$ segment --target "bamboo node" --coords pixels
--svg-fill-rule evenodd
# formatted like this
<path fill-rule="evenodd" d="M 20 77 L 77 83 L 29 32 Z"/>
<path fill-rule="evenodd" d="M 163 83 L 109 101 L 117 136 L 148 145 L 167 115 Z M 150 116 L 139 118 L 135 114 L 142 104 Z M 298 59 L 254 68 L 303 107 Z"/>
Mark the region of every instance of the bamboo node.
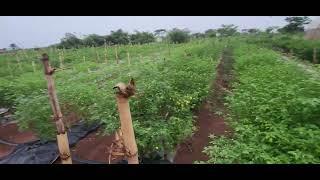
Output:
<path fill-rule="evenodd" d="M 64 154 L 60 154 L 60 158 L 63 160 L 67 160 L 72 156 L 70 154 L 62 153 Z"/>
<path fill-rule="evenodd" d="M 123 84 L 125 83 L 119 83 L 112 89 L 117 89 L 116 94 L 121 97 L 128 98 L 134 95 L 136 90 L 135 83 L 133 79 L 133 77 L 128 84 L 128 85 Z"/>

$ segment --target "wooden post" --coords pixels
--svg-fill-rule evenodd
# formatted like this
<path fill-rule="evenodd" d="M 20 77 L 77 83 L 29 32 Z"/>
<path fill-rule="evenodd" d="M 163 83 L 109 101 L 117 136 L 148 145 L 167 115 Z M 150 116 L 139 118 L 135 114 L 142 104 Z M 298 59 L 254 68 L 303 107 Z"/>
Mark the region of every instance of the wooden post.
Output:
<path fill-rule="evenodd" d="M 35 64 L 33 60 L 32 63 L 33 71 L 36 72 Z"/>
<path fill-rule="evenodd" d="M 6 59 L 7 61 L 7 65 L 11 76 L 13 77 L 13 73 L 8 59 Z"/>
<path fill-rule="evenodd" d="M 57 130 L 57 142 L 60 154 L 60 157 L 62 161 L 62 164 L 72 164 L 72 161 L 69 146 L 67 132 L 64 125 L 63 121 L 63 117 L 60 108 L 57 96 L 55 90 L 54 81 L 52 75 L 54 73 L 55 69 L 51 68 L 49 64 L 49 58 L 47 54 L 43 54 L 41 59 L 43 63 L 44 67 L 44 72 L 47 80 L 48 92 L 51 108 L 53 112 L 53 118 L 55 122 Z"/>
<path fill-rule="evenodd" d="M 316 53 L 317 55 L 317 49 L 315 48 L 313 48 L 313 63 L 315 64 L 319 63 L 317 61 Z"/>
<path fill-rule="evenodd" d="M 141 54 L 139 54 L 140 60 L 140 62 L 143 62 L 142 58 L 143 58 Z"/>
<path fill-rule="evenodd" d="M 100 60 L 100 58 L 97 50 L 94 46 L 94 49 L 96 54 L 96 58 L 97 64 Z"/>
<path fill-rule="evenodd" d="M 115 51 L 116 61 L 118 65 L 119 63 L 119 61 L 117 49 L 117 44 L 115 47 Z"/>
<path fill-rule="evenodd" d="M 121 130 L 123 138 L 123 142 L 125 147 L 127 150 L 126 154 L 128 159 L 128 164 L 139 164 L 138 157 L 138 150 L 137 145 L 135 139 L 134 131 L 132 122 L 130 109 L 128 100 L 131 96 L 135 94 L 135 84 L 133 79 L 132 78 L 128 85 L 126 85 L 123 83 L 119 83 L 113 88 L 117 90 L 116 95 L 116 97 L 118 108 L 120 118 Z"/>
<path fill-rule="evenodd" d="M 65 67 L 63 65 L 63 58 L 62 54 L 64 53 L 60 52 L 59 53 L 59 58 L 60 64 L 60 68 L 61 68 Z"/>
<path fill-rule="evenodd" d="M 107 59 L 107 53 L 104 53 L 105 61 L 106 65 L 107 63 L 108 60 Z"/>
<path fill-rule="evenodd" d="M 128 64 L 130 67 L 130 55 L 128 51 L 127 54 Z"/>
<path fill-rule="evenodd" d="M 107 46 L 106 39 L 104 39 L 104 44 L 105 52 L 107 52 Z"/>
<path fill-rule="evenodd" d="M 18 54 L 16 54 L 16 59 L 20 70 L 22 71 L 22 68 L 20 58 L 19 59 Z"/>

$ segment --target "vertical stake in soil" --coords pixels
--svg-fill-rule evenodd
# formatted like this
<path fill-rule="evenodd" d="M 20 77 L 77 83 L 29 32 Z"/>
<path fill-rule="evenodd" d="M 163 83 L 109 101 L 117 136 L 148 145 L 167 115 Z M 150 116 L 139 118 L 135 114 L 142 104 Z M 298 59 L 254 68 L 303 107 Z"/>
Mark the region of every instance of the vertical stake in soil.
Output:
<path fill-rule="evenodd" d="M 17 56 L 19 55 L 16 55 L 16 59 L 20 70 L 22 71 L 21 62 L 19 57 Z"/>
<path fill-rule="evenodd" d="M 130 55 L 128 51 L 127 54 L 128 64 L 130 67 Z"/>
<path fill-rule="evenodd" d="M 118 56 L 117 45 L 115 47 L 115 52 L 116 60 L 117 64 L 119 64 L 119 60 Z"/>
<path fill-rule="evenodd" d="M 44 71 L 47 81 L 48 91 L 50 103 L 53 113 L 53 118 L 55 122 L 57 130 L 57 142 L 61 160 L 62 160 L 62 164 L 72 164 L 72 161 L 69 146 L 67 132 L 64 125 L 62 118 L 62 114 L 60 108 L 57 96 L 55 90 L 54 81 L 52 77 L 53 72 L 54 73 L 55 69 L 51 68 L 49 64 L 49 59 L 48 55 L 44 53 L 42 56 L 42 62 L 44 66 Z"/>
<path fill-rule="evenodd" d="M 131 116 L 130 110 L 129 103 L 128 99 L 135 94 L 135 83 L 133 79 L 132 78 L 127 86 L 123 83 L 119 83 L 113 88 L 116 89 L 116 97 L 118 108 L 120 118 L 121 130 L 122 133 L 124 146 L 126 150 L 126 155 L 128 159 L 128 164 L 139 164 L 138 157 L 138 152 L 137 145 L 135 139 L 134 131 Z"/>
<path fill-rule="evenodd" d="M 59 52 L 59 58 L 60 64 L 60 68 L 61 68 L 65 67 L 63 65 L 63 53 L 61 52 Z"/>
<path fill-rule="evenodd" d="M 315 64 L 319 63 L 317 61 L 316 53 L 317 55 L 317 49 L 315 48 L 313 48 L 313 63 Z"/>
<path fill-rule="evenodd" d="M 83 56 L 83 62 L 87 61 L 86 60 L 85 56 Z"/>
<path fill-rule="evenodd" d="M 36 69 L 34 61 L 32 61 L 33 72 L 36 72 Z"/>
<path fill-rule="evenodd" d="M 97 63 L 101 60 L 100 59 L 97 49 L 94 47 L 96 55 L 96 59 Z"/>

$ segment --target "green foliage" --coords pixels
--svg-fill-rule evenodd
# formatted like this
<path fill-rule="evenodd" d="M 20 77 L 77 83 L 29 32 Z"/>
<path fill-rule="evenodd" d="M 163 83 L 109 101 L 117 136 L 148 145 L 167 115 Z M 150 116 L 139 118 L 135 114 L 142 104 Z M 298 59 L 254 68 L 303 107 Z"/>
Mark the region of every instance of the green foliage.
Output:
<path fill-rule="evenodd" d="M 117 31 L 111 31 L 111 34 L 106 37 L 107 42 L 110 42 L 112 44 L 124 44 L 122 45 L 128 44 L 130 40 L 129 35 L 128 33 L 123 31 L 122 29 L 118 29 Z"/>
<path fill-rule="evenodd" d="M 82 40 L 82 44 L 86 46 L 100 46 L 104 45 L 105 41 L 105 37 L 104 36 L 100 36 L 96 34 L 91 34 L 87 36 Z"/>
<path fill-rule="evenodd" d="M 298 57 L 298 58 L 312 62 L 313 58 L 313 49 L 315 48 L 320 49 L 320 41 L 315 41 L 307 40 L 302 37 L 298 35 L 286 35 L 280 34 L 282 35 L 276 35 L 272 37 L 268 36 L 260 36 L 256 38 L 247 38 L 247 42 L 256 43 L 272 48 L 276 50 L 280 50 L 286 53 L 292 53 Z M 318 49 L 316 56 L 320 58 L 320 52 Z"/>
<path fill-rule="evenodd" d="M 65 69 L 57 71 L 54 76 L 57 93 L 62 111 L 65 116 L 72 112 L 88 122 L 104 122 L 104 133 L 109 134 L 119 127 L 119 120 L 113 87 L 117 82 L 128 82 L 131 76 L 135 79 L 137 86 L 137 94 L 129 100 L 136 137 L 140 153 L 145 153 L 161 149 L 172 150 L 184 139 L 192 134 L 194 130 L 193 123 L 193 111 L 208 94 L 210 81 L 214 78 L 215 67 L 217 58 L 224 43 L 215 43 L 211 40 L 191 41 L 187 44 L 178 44 L 170 45 L 170 56 L 168 52 L 168 45 L 163 43 L 156 43 L 145 45 L 117 46 L 120 63 L 116 65 L 115 56 L 115 47 L 107 46 L 107 63 L 103 60 L 97 61 L 93 48 L 66 49 L 64 55 L 64 63 Z M 46 82 L 42 70 L 41 64 L 37 64 L 37 72 L 32 72 L 31 62 L 34 59 L 24 59 L 21 63 L 23 68 L 31 67 L 31 73 L 23 70 L 10 76 L 10 81 L 3 77 L 0 78 L 0 92 L 5 94 L 6 103 L 9 102 L 16 105 L 15 115 L 21 128 L 34 130 L 41 138 L 50 139 L 55 137 L 55 127 L 50 116 L 52 115 L 46 89 Z M 58 52 L 53 49 L 47 49 L 50 59 L 50 63 L 59 68 Z M 15 57 L 0 56 L 0 63 L 4 59 L 15 62 Z M 104 47 L 94 49 L 100 54 L 106 53 Z M 130 51 L 131 62 L 128 66 L 126 52 Z M 0 70 L 8 68 L 1 65 Z M 82 56 L 86 56 L 86 61 L 83 61 Z M 13 67 L 19 67 L 14 62 Z"/>
<path fill-rule="evenodd" d="M 216 37 L 217 32 L 218 31 L 213 29 L 209 29 L 205 31 L 205 36 L 208 37 Z"/>
<path fill-rule="evenodd" d="M 71 33 L 66 33 L 64 38 L 62 38 L 60 44 L 56 47 L 61 48 L 67 48 L 67 49 L 71 48 L 76 47 L 82 44 L 82 43 L 81 39 L 77 38 L 76 35 L 75 35 Z"/>
<path fill-rule="evenodd" d="M 189 33 L 191 33 L 187 30 L 183 30 L 176 28 L 175 28 L 170 31 L 169 31 L 167 35 L 167 40 L 168 38 L 169 42 L 174 43 L 183 43 L 188 42 L 190 37 Z"/>
<path fill-rule="evenodd" d="M 144 32 L 140 32 L 136 31 L 135 34 L 130 35 L 130 40 L 132 44 L 139 44 L 150 43 L 155 41 L 155 38 L 153 34 L 152 33 Z"/>
<path fill-rule="evenodd" d="M 294 16 L 290 17 L 287 17 L 285 20 L 288 24 L 278 30 L 281 32 L 284 33 L 291 33 L 304 32 L 304 25 L 308 24 L 312 21 L 311 20 L 309 17 L 305 16 Z"/>
<path fill-rule="evenodd" d="M 210 156 L 210 160 L 206 163 L 320 163 L 320 125 L 319 121 L 320 115 L 320 85 L 319 81 L 314 80 L 308 76 L 305 72 L 295 65 L 287 63 L 281 60 L 281 56 L 273 51 L 252 45 L 248 45 L 241 43 L 236 46 L 234 54 L 237 79 L 233 84 L 233 93 L 226 98 L 230 113 L 229 122 L 233 129 L 233 137 L 229 138 L 225 137 L 211 137 L 213 138 L 210 144 L 204 151 Z"/>
<path fill-rule="evenodd" d="M 238 27 L 232 24 L 228 25 L 222 25 L 222 27 L 217 29 L 217 34 L 218 32 L 219 36 L 224 37 L 232 36 L 236 34 L 237 33 L 237 29 Z"/>

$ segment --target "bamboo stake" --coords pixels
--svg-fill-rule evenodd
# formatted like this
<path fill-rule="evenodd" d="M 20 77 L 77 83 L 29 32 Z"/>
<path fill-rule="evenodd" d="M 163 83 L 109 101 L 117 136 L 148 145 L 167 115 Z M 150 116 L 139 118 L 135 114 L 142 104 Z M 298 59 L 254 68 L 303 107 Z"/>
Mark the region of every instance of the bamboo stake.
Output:
<path fill-rule="evenodd" d="M 127 54 L 128 64 L 130 67 L 130 55 L 128 51 Z"/>
<path fill-rule="evenodd" d="M 107 53 L 104 53 L 105 61 L 106 65 L 107 63 L 108 60 L 107 59 Z"/>
<path fill-rule="evenodd" d="M 7 60 L 7 65 L 11 76 L 13 77 L 13 73 L 8 59 Z"/>
<path fill-rule="evenodd" d="M 64 53 L 60 52 L 59 53 L 59 58 L 60 64 L 60 68 L 61 68 L 65 67 L 63 65 L 63 59 L 62 54 Z"/>
<path fill-rule="evenodd" d="M 107 46 L 106 39 L 104 39 L 104 44 L 105 52 L 107 52 Z"/>
<path fill-rule="evenodd" d="M 54 81 L 52 75 L 54 73 L 55 69 L 51 68 L 49 64 L 49 59 L 48 55 L 44 53 L 41 60 L 42 60 L 44 67 L 44 72 L 47 80 L 48 92 L 51 108 L 53 112 L 53 118 L 55 122 L 57 130 L 57 142 L 60 154 L 60 157 L 62 161 L 62 164 L 72 164 L 72 161 L 69 146 L 67 132 L 64 125 L 63 121 L 63 117 L 60 108 L 57 96 L 55 90 Z"/>
<path fill-rule="evenodd" d="M 313 63 L 315 64 L 319 63 L 317 61 L 316 53 L 317 55 L 317 49 L 315 48 L 313 48 Z"/>
<path fill-rule="evenodd" d="M 118 108 L 120 118 L 121 130 L 123 138 L 124 145 L 126 150 L 127 150 L 126 154 L 128 158 L 128 164 L 139 164 L 138 157 L 138 152 L 137 145 L 135 139 L 134 131 L 132 121 L 128 98 L 135 94 L 135 84 L 133 79 L 132 78 L 128 85 L 126 85 L 123 83 L 118 83 L 113 89 L 117 89 L 116 96 L 116 97 Z"/>
<path fill-rule="evenodd" d="M 32 61 L 32 63 L 33 71 L 36 72 L 36 69 L 34 61 Z"/>
<path fill-rule="evenodd" d="M 16 59 L 20 70 L 22 71 L 22 65 L 21 67 L 20 57 L 19 59 L 18 55 L 16 55 Z"/>
<path fill-rule="evenodd" d="M 117 46 L 115 46 L 115 52 L 116 60 L 117 64 L 119 64 L 119 60 L 118 55 Z"/>
<path fill-rule="evenodd" d="M 95 47 L 96 59 L 96 61 L 99 62 L 100 60 L 100 58 L 97 50 L 96 49 Z"/>

